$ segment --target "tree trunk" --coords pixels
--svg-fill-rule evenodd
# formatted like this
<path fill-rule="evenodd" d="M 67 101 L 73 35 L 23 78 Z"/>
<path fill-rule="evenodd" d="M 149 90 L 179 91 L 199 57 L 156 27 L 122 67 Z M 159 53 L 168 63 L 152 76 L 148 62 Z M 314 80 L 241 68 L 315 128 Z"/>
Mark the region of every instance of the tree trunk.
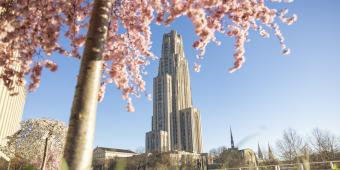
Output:
<path fill-rule="evenodd" d="M 113 0 L 95 0 L 91 18 L 83 55 L 82 57 L 79 74 L 72 106 L 67 136 L 64 153 L 64 158 L 69 170 L 87 170 L 91 168 L 92 158 L 92 146 L 94 137 L 96 114 L 98 99 L 98 95 L 102 69 L 102 53 L 104 45 L 106 41 L 109 19 L 109 13 L 111 9 Z"/>
<path fill-rule="evenodd" d="M 48 145 L 48 141 L 49 137 L 48 136 L 45 140 L 45 144 L 44 149 L 43 159 L 41 167 L 41 170 L 45 170 L 46 163 L 47 151 Z"/>

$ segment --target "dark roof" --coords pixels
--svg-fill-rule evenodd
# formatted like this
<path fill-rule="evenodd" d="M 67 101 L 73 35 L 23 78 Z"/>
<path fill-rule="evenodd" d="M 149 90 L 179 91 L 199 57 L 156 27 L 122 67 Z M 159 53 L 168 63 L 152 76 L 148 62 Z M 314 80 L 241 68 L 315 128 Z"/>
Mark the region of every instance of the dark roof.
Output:
<path fill-rule="evenodd" d="M 97 149 L 101 149 L 109 151 L 117 152 L 130 153 L 136 153 L 130 150 L 122 149 L 113 148 L 99 147 L 94 148 Z"/>

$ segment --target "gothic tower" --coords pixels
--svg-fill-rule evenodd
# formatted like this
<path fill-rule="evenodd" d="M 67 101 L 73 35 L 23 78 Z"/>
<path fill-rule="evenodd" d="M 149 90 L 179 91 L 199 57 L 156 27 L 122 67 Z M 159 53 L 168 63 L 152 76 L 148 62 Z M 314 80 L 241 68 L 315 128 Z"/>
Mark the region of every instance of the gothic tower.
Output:
<path fill-rule="evenodd" d="M 270 146 L 268 142 L 268 157 L 269 161 L 274 161 L 275 159 L 274 155 Z"/>
<path fill-rule="evenodd" d="M 153 79 L 153 105 L 152 130 L 146 133 L 146 152 L 165 152 L 179 150 L 196 153 L 201 153 L 202 147 L 200 113 L 192 104 L 191 90 L 188 63 L 185 57 L 184 53 L 182 37 L 173 30 L 169 33 L 163 35 L 163 40 L 161 58 L 160 58 L 158 75 Z"/>
<path fill-rule="evenodd" d="M 233 136 L 232 131 L 230 126 L 230 130 L 229 128 L 230 132 L 231 146 L 231 148 L 235 148 Z"/>
<path fill-rule="evenodd" d="M 258 144 L 258 158 L 261 160 L 265 159 L 264 158 L 261 150 L 260 147 L 259 142 Z"/>

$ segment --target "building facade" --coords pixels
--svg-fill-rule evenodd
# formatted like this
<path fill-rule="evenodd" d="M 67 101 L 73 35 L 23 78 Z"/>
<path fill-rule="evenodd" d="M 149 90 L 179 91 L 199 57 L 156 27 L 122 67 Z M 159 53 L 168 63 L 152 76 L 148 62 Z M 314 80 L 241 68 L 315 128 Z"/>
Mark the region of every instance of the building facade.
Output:
<path fill-rule="evenodd" d="M 134 155 L 136 155 L 138 154 L 130 150 L 120 149 L 110 148 L 100 147 L 96 147 L 93 152 L 93 159 L 96 160 L 102 159 L 102 160 L 115 158 L 118 157 L 130 157 Z"/>
<path fill-rule="evenodd" d="M 25 87 L 17 86 L 14 87 L 13 91 L 10 91 L 6 88 L 2 79 L 0 79 L 0 145 L 4 145 L 6 142 L 5 138 L 8 136 L 12 135 L 14 133 L 19 129 L 24 107 L 26 94 Z M 12 94 L 15 93 L 17 94 Z"/>
<path fill-rule="evenodd" d="M 191 90 L 188 63 L 185 57 L 184 53 L 182 37 L 173 30 L 171 32 L 163 35 L 162 51 L 159 66 L 158 74 L 153 81 L 153 105 L 152 126 L 152 130 L 146 133 L 146 153 L 154 152 L 185 151 L 195 153 L 202 153 L 202 137 L 201 130 L 200 113 L 192 104 Z"/>
<path fill-rule="evenodd" d="M 213 164 L 209 165 L 209 168 L 213 169 L 228 168 L 234 168 L 236 169 L 242 167 L 256 167 L 258 164 L 258 160 L 256 156 L 256 154 L 253 150 L 248 148 L 244 149 L 239 149 L 239 148 L 235 146 L 234 140 L 232 132 L 230 127 L 230 141 L 231 147 L 227 149 L 224 149 L 219 156 L 217 156 L 213 162 Z"/>
<path fill-rule="evenodd" d="M 93 151 L 93 170 L 107 170 L 114 169 L 116 168 L 112 167 L 112 163 L 118 158 L 126 158 L 131 157 L 135 155 L 137 155 L 138 154 L 130 150 L 120 149 L 112 148 L 100 147 L 96 147 Z"/>

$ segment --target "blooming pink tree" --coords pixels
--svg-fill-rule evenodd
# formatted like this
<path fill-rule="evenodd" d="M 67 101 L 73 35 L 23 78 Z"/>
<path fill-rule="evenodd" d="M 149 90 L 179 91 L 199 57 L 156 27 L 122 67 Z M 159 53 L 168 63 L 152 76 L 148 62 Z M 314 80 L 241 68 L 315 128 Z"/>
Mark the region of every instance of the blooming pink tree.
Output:
<path fill-rule="evenodd" d="M 62 155 L 65 141 L 66 133 L 67 129 L 65 123 L 59 121 L 46 119 L 29 119 L 21 123 L 21 128 L 14 134 L 8 137 L 8 141 L 6 146 L 0 148 L 3 151 L 12 158 L 21 158 L 23 162 L 27 162 L 35 166 L 35 168 L 43 170 L 48 169 L 58 169 Z"/>
<path fill-rule="evenodd" d="M 251 28 L 256 31 L 263 37 L 269 37 L 268 29 L 274 29 L 274 34 L 279 40 L 283 54 L 289 54 L 290 50 L 286 46 L 276 18 L 289 25 L 297 20 L 297 15 L 287 16 L 288 9 L 278 10 L 269 8 L 263 0 L 118 0 L 1 0 L 0 5 L 0 77 L 9 89 L 13 89 L 17 85 L 21 86 L 25 85 L 25 74 L 31 78 L 27 90 L 32 91 L 39 86 L 41 73 L 45 67 L 51 71 L 57 71 L 57 65 L 50 56 L 54 53 L 59 53 L 66 56 L 81 58 L 81 63 L 71 114 L 67 140 L 64 156 L 68 165 L 72 169 L 88 169 L 90 166 L 97 100 L 102 100 L 106 85 L 113 83 L 122 91 L 123 99 L 127 100 L 127 111 L 134 111 L 131 101 L 131 95 L 139 95 L 145 88 L 145 84 L 142 78 L 145 68 L 149 63 L 149 59 L 156 57 L 150 52 L 151 42 L 151 34 L 150 25 L 153 21 L 159 24 L 168 25 L 178 17 L 185 16 L 191 20 L 198 38 L 192 45 L 198 50 L 197 59 L 193 70 L 200 71 L 199 61 L 204 56 L 205 48 L 209 42 L 219 43 L 215 36 L 216 32 L 236 39 L 234 56 L 235 61 L 229 72 L 233 72 L 240 68 L 245 61 L 244 56 L 244 46 Z M 60 43 L 60 37 L 65 37 L 69 40 L 69 44 Z M 293 0 L 270 0 L 274 2 L 281 2 L 288 3 Z M 79 53 L 79 49 L 85 44 L 82 57 Z"/>

